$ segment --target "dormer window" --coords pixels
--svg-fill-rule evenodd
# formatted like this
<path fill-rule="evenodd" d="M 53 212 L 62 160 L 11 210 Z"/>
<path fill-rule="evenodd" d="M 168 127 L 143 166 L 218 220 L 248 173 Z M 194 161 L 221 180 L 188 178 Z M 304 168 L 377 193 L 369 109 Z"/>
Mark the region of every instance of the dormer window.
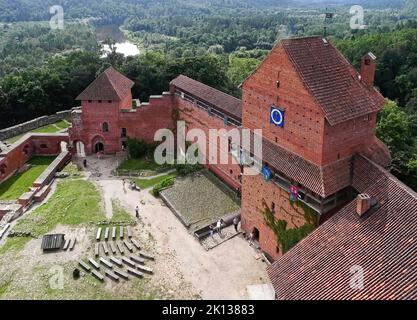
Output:
<path fill-rule="evenodd" d="M 102 131 L 104 132 L 108 132 L 109 130 L 109 124 L 106 122 L 105 121 L 102 125 Z"/>

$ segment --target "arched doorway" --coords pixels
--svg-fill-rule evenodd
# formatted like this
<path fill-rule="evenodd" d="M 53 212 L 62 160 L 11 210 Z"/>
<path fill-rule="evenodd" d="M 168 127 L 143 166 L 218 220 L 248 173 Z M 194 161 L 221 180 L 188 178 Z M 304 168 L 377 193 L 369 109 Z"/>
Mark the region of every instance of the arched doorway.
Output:
<path fill-rule="evenodd" d="M 260 235 L 259 231 L 255 226 L 252 231 L 253 237 L 253 241 L 259 242 L 259 239 Z"/>
<path fill-rule="evenodd" d="M 95 153 L 102 152 L 104 152 L 104 144 L 101 142 L 96 142 L 94 146 Z"/>
<path fill-rule="evenodd" d="M 105 152 L 105 148 L 104 139 L 102 136 L 96 136 L 92 139 L 91 148 L 92 148 L 91 152 L 97 154 L 98 152 L 103 153 Z"/>

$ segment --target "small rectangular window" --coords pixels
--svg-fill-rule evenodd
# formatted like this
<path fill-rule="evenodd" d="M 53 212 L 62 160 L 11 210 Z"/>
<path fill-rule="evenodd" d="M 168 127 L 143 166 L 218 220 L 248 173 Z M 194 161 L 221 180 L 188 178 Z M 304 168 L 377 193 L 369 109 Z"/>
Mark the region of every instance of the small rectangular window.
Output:
<path fill-rule="evenodd" d="M 102 103 L 102 100 L 98 100 L 98 103 Z"/>
<path fill-rule="evenodd" d="M 88 100 L 88 103 L 92 103 L 92 100 Z"/>
<path fill-rule="evenodd" d="M 43 149 L 48 148 L 48 145 L 46 144 L 41 144 L 40 147 L 41 148 Z"/>

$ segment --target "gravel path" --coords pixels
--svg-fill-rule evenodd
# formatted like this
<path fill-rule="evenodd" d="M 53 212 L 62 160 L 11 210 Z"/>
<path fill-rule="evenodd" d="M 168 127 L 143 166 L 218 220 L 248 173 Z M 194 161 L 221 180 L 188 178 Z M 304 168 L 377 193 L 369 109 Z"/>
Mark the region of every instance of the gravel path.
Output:
<path fill-rule="evenodd" d="M 192 291 L 204 299 L 248 299 L 247 286 L 257 284 L 264 284 L 269 282 L 266 272 L 266 265 L 261 260 L 258 253 L 239 235 L 209 251 L 205 250 L 195 237 L 190 234 L 174 214 L 160 200 L 155 198 L 146 190 L 139 192 L 126 188 L 126 193 L 123 189 L 122 183 L 118 177 L 112 177 L 109 173 L 117 164 L 117 160 L 105 159 L 104 161 L 94 162 L 102 174 L 101 178 L 95 178 L 103 190 L 104 194 L 119 200 L 121 205 L 134 217 L 135 208 L 138 204 L 140 208 L 140 216 L 144 228 L 143 232 L 151 234 L 154 240 L 153 250 L 159 253 L 158 265 L 175 268 L 180 274 L 175 277 L 183 278 L 188 283 L 192 283 Z M 162 283 L 167 279 L 161 279 Z M 99 168 L 102 163 L 103 169 Z"/>

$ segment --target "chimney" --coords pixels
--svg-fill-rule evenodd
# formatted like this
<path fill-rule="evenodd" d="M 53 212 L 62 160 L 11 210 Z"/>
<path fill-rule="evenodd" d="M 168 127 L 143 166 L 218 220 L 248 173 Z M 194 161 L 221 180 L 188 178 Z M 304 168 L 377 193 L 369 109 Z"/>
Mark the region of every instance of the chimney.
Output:
<path fill-rule="evenodd" d="M 356 211 L 359 216 L 363 216 L 371 207 L 372 203 L 372 201 L 371 197 L 367 194 L 359 194 L 357 198 L 357 202 Z"/>
<path fill-rule="evenodd" d="M 361 81 L 369 88 L 373 88 L 374 84 L 374 80 L 376 68 L 376 56 L 371 52 L 370 52 L 363 56 L 361 63 Z"/>

